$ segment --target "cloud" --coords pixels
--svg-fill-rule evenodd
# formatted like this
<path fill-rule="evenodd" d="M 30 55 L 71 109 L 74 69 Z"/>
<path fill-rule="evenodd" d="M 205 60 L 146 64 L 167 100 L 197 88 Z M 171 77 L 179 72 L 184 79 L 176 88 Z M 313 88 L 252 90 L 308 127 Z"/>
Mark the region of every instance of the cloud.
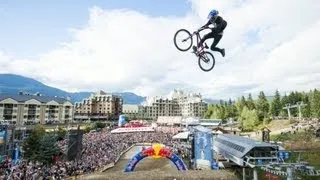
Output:
<path fill-rule="evenodd" d="M 236 97 L 244 93 L 265 90 L 272 93 L 277 88 L 284 91 L 296 89 L 303 90 L 320 86 L 319 82 L 315 80 L 320 78 L 319 52 L 316 47 L 320 41 L 318 34 L 320 18 L 318 11 L 320 4 L 317 0 L 284 0 L 280 1 L 272 0 L 191 0 L 192 10 L 184 17 L 152 17 L 142 13 L 128 9 L 105 10 L 99 7 L 93 7 L 89 9 L 89 20 L 85 27 L 78 29 L 70 29 L 71 41 L 62 43 L 52 51 L 40 54 L 37 59 L 15 59 L 0 52 L 0 72 L 10 72 L 29 76 L 41 80 L 47 84 L 67 90 L 97 90 L 102 89 L 108 91 L 131 91 L 144 95 L 164 94 L 174 88 L 185 89 L 189 91 L 200 92 L 207 97 L 218 98 Z M 178 29 L 185 28 L 192 31 L 205 23 L 208 11 L 212 8 L 218 9 L 223 17 L 229 22 L 219 46 L 226 48 L 226 57 L 222 58 L 220 54 L 215 52 L 216 66 L 213 71 L 205 73 L 200 70 L 197 63 L 197 58 L 189 52 L 179 52 L 173 45 L 173 35 Z M 208 44 L 213 41 L 209 39 Z"/>

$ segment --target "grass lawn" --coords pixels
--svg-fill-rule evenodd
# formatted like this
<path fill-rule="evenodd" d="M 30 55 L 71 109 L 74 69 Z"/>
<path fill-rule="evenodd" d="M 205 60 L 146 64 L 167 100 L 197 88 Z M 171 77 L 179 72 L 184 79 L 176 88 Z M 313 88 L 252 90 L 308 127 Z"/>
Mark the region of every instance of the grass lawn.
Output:
<path fill-rule="evenodd" d="M 302 132 L 297 132 L 296 134 L 292 134 L 288 133 L 280 135 L 272 135 L 271 134 L 270 139 L 276 141 L 282 141 L 284 144 L 285 149 L 289 151 L 304 151 L 300 153 L 300 161 L 306 161 L 317 168 L 318 169 L 320 169 L 320 138 L 316 138 L 313 132 L 309 131 L 305 132 L 304 131 Z M 291 158 L 290 160 L 291 162 L 295 162 L 298 160 L 299 156 L 299 152 L 292 152 Z"/>

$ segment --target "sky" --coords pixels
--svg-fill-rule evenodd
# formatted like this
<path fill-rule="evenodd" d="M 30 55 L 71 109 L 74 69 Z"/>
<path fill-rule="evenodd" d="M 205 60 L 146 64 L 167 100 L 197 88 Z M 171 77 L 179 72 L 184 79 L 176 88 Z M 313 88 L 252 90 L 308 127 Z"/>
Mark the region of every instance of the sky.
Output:
<path fill-rule="evenodd" d="M 144 96 L 150 96 L 166 94 L 173 89 L 182 89 L 188 92 L 202 93 L 204 97 L 217 98 L 233 98 L 250 93 L 255 94 L 262 90 L 271 95 L 277 89 L 283 92 L 295 90 L 307 91 L 311 88 L 320 88 L 320 51 L 318 51 L 320 26 L 320 0 L 306 0 L 302 1 L 294 0 L 198 0 L 121 0 L 56 0 L 52 2 L 37 0 L 30 0 L 25 2 L 16 0 L 0 0 L 0 73 L 12 73 L 30 77 L 52 86 L 69 91 L 94 91 L 103 90 L 109 92 L 129 91 Z M 220 15 L 229 23 L 218 46 L 226 49 L 226 56 L 222 57 L 219 53 L 213 52 L 217 63 L 211 72 L 202 72 L 198 66 L 197 59 L 191 52 L 181 52 L 176 49 L 173 42 L 173 36 L 178 29 L 185 28 L 192 32 L 206 23 L 208 12 L 212 9 L 219 9 Z M 209 46 L 213 40 L 207 40 Z"/>

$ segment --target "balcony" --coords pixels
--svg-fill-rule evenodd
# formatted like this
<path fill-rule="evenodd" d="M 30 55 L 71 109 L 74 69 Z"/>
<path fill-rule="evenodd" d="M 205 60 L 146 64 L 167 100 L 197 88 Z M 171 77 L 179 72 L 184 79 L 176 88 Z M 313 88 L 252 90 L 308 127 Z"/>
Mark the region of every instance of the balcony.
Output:
<path fill-rule="evenodd" d="M 92 114 L 75 114 L 74 117 L 76 119 L 90 119 L 88 118 L 95 119 L 107 119 L 111 117 L 112 116 L 108 114 L 104 114 L 100 113 L 102 114 L 96 113 Z"/>

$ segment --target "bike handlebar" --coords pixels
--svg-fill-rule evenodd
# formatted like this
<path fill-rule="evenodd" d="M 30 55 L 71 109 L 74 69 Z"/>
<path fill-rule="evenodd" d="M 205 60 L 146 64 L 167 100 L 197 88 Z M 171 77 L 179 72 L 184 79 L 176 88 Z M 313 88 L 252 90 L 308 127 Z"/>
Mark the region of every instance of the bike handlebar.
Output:
<path fill-rule="evenodd" d="M 208 29 L 210 28 L 208 27 L 201 27 L 203 28 L 199 28 L 198 30 L 194 32 L 194 34 L 198 33 L 203 30 Z"/>

